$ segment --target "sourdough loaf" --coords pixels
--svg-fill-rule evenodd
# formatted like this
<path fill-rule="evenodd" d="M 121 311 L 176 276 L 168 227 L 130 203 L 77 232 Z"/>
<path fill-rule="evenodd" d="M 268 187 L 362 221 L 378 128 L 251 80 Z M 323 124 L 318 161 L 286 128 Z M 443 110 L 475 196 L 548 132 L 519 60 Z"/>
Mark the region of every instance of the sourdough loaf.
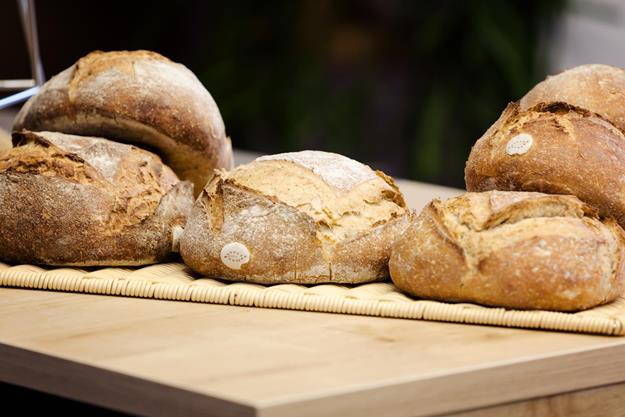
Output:
<path fill-rule="evenodd" d="M 317 283 L 321 282 L 354 283 L 378 280 L 388 276 L 387 264 L 391 243 L 404 229 L 410 216 L 401 193 L 390 178 L 380 172 L 374 172 L 367 166 L 340 155 L 315 150 L 261 157 L 230 172 L 220 171 L 206 187 L 195 204 L 181 240 L 180 252 L 186 264 L 198 272 L 213 277 L 262 283 Z"/>
<path fill-rule="evenodd" d="M 196 194 L 200 192 L 213 173 L 214 168 L 232 168 L 232 154 L 230 140 L 226 137 L 224 125 L 218 108 L 210 94 L 189 69 L 153 52 L 139 51 L 101 52 L 97 51 L 89 54 L 45 83 L 40 92 L 25 104 L 15 120 L 14 130 L 54 131 L 82 135 L 103 137 L 108 139 L 136 144 L 157 151 L 180 178 L 191 180 L 195 184 Z"/>
<path fill-rule="evenodd" d="M 573 196 L 549 195 L 539 193 L 490 191 L 482 193 L 467 193 L 444 202 L 433 200 L 410 225 L 393 247 L 389 265 L 392 279 L 397 287 L 414 296 L 445 301 L 475 302 L 487 305 L 521 309 L 540 309 L 569 311 L 585 309 L 617 299 L 625 287 L 625 234 L 616 222 L 610 219 L 599 219 L 594 210 Z"/>
<path fill-rule="evenodd" d="M 130 145 L 122 144 L 99 138 L 75 136 L 52 132 L 36 132 L 22 131 L 14 133 L 14 148 L 0 153 L 0 259 L 11 262 L 59 265 L 143 265 L 165 260 L 176 248 L 178 238 L 193 203 L 192 186 L 188 181 L 181 182 L 170 168 L 163 164 L 158 156 Z"/>
<path fill-rule="evenodd" d="M 625 226 L 625 147 L 625 137 L 622 132 L 597 114 L 563 103 L 540 104 L 522 112 L 518 105 L 514 103 L 508 106 L 499 119 L 477 142 L 472 149 L 465 168 L 465 180 L 468 191 L 505 190 L 535 191 L 556 194 L 572 194 L 599 209 L 601 215 L 615 217 L 621 225 Z"/>

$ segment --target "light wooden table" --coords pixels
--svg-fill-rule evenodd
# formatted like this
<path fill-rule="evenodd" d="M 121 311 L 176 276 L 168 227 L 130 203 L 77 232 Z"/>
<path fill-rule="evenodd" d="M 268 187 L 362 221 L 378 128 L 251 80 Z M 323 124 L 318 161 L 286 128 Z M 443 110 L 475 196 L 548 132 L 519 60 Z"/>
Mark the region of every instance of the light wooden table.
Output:
<path fill-rule="evenodd" d="M 141 415 L 170 416 L 401 416 L 410 417 L 436 415 L 471 416 L 625 416 L 625 338 L 607 337 L 456 324 L 239 307 L 26 290 L 0 288 L 0 380 L 62 396 Z M 458 191 L 403 181 L 400 185 L 415 208 L 435 195 L 448 196 Z"/>

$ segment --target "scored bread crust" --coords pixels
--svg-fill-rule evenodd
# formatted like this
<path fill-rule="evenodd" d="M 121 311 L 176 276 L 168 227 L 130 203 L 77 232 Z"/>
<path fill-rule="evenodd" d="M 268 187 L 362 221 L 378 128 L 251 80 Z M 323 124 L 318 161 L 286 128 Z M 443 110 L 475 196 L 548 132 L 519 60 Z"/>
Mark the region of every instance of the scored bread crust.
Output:
<path fill-rule="evenodd" d="M 600 220 L 592 209 L 573 196 L 551 195 L 535 193 L 491 191 L 482 193 L 467 193 L 444 202 L 433 200 L 410 225 L 393 247 L 389 265 L 391 277 L 397 287 L 413 296 L 444 301 L 467 302 L 510 308 L 573 311 L 585 309 L 615 300 L 625 288 L 625 234 L 613 219 Z"/>
<path fill-rule="evenodd" d="M 548 77 L 530 90 L 520 101 L 520 110 L 525 111 L 541 103 L 563 102 L 598 114 L 609 121 L 621 130 L 625 132 L 625 70 L 620 68 L 601 64 L 588 64 L 576 67 Z"/>
<path fill-rule="evenodd" d="M 621 131 L 596 114 L 564 103 L 540 104 L 526 111 L 521 111 L 518 104 L 510 103 L 500 117 L 476 143 L 472 149 L 465 168 L 465 183 L 468 191 L 506 190 L 515 191 L 535 191 L 556 194 L 573 194 L 585 202 L 598 208 L 601 215 L 615 217 L 621 226 L 625 226 L 625 188 L 623 184 L 625 177 L 625 137 Z M 507 146 L 521 135 L 530 135 L 533 144 L 523 153 L 510 153 Z"/>
<path fill-rule="evenodd" d="M 22 131 L 14 133 L 14 148 L 0 154 L 0 259 L 11 262 L 82 266 L 118 266 L 151 264 L 167 259 L 177 244 L 177 237 L 185 223 L 193 202 L 192 184 L 179 181 L 175 174 L 153 154 L 135 147 L 98 138 L 76 136 L 53 132 L 36 132 Z"/>
<path fill-rule="evenodd" d="M 269 284 L 278 283 L 357 283 L 379 280 L 388 276 L 388 260 L 391 244 L 407 225 L 410 215 L 401 193 L 390 178 L 346 157 L 322 152 L 306 151 L 260 158 L 231 172 L 219 172 L 207 186 L 194 205 L 180 243 L 180 253 L 185 263 L 198 272 L 213 277 Z M 232 243 L 243 244 L 249 253 L 249 260 L 238 269 L 227 266 L 221 258 L 221 249 Z"/>
<path fill-rule="evenodd" d="M 230 139 L 226 137 L 223 121 L 217 106 L 210 94 L 192 72 L 184 66 L 155 53 L 147 51 L 125 51 L 105 52 L 97 51 L 86 55 L 69 68 L 53 77 L 23 106 L 14 123 L 14 131 L 25 129 L 36 131 L 55 131 L 72 134 L 101 137 L 129 143 L 135 143 L 159 153 L 180 178 L 192 181 L 198 194 L 212 175 L 215 168 L 231 169 L 233 161 Z"/>

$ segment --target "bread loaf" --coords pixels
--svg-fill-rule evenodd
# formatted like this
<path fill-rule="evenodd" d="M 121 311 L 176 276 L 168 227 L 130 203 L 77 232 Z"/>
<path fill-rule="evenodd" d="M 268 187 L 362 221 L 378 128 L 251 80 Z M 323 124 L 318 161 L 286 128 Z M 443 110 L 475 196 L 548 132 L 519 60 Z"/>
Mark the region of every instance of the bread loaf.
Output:
<path fill-rule="evenodd" d="M 402 195 L 392 180 L 381 172 L 375 172 L 365 165 L 340 155 L 315 151 L 305 151 L 263 157 L 229 172 L 221 171 L 206 187 L 195 204 L 181 240 L 181 255 L 186 264 L 195 270 L 208 276 L 261 283 L 357 283 L 378 280 L 388 276 L 387 264 L 392 242 L 403 230 L 410 216 Z"/>
<path fill-rule="evenodd" d="M 389 265 L 392 279 L 398 288 L 417 297 L 447 301 L 473 302 L 493 306 L 521 309 L 540 309 L 569 311 L 585 309 L 615 300 L 625 288 L 625 234 L 615 221 L 608 219 L 600 220 L 591 208 L 573 196 L 549 195 L 536 193 L 491 191 L 483 193 L 469 193 L 443 201 L 433 200 L 410 225 L 393 247 Z"/>
<path fill-rule="evenodd" d="M 181 179 L 187 179 L 194 182 L 197 195 L 212 175 L 215 168 L 232 168 L 232 154 L 230 140 L 226 136 L 223 122 L 219 111 L 212 97 L 192 72 L 182 65 L 175 63 L 156 53 L 144 51 L 97 52 L 89 54 L 45 83 L 40 92 L 25 104 L 15 120 L 14 130 L 54 131 L 80 135 L 103 137 L 108 139 L 135 144 L 156 151 Z"/>
<path fill-rule="evenodd" d="M 599 209 L 601 215 L 614 217 L 625 227 L 625 188 L 623 184 L 625 177 L 625 137 L 621 131 L 599 116 L 586 110 L 560 103 L 538 105 L 526 111 L 520 111 L 518 104 L 510 104 L 498 120 L 476 143 L 471 152 L 464 171 L 467 191 L 506 190 L 534 191 L 557 194 L 572 194 Z"/>
<path fill-rule="evenodd" d="M 520 110 L 525 111 L 541 103 L 563 102 L 598 114 L 613 124 L 621 130 L 625 132 L 625 70 L 613 66 L 596 64 L 579 66 L 549 77 L 530 90 L 520 101 Z"/>
<path fill-rule="evenodd" d="M 89 266 L 100 265 L 144 265 L 164 260 L 176 249 L 177 241 L 193 202 L 192 185 L 188 182 L 180 182 L 174 173 L 156 155 L 132 146 L 97 138 L 68 135 L 62 133 L 21 131 L 13 134 L 15 148 L 0 153 L 0 259 L 10 262 Z"/>

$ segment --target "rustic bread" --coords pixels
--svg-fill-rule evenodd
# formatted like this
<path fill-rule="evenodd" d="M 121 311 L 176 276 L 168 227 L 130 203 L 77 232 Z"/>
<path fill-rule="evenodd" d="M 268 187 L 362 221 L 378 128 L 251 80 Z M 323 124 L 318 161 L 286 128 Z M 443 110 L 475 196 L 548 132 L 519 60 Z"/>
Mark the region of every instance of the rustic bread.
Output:
<path fill-rule="evenodd" d="M 387 264 L 391 244 L 406 226 L 410 215 L 401 193 L 390 178 L 380 172 L 374 172 L 367 166 L 340 155 L 316 151 L 304 151 L 263 157 L 229 172 L 222 171 L 207 185 L 194 206 L 180 243 L 180 252 L 185 263 L 198 272 L 213 277 L 262 283 L 357 283 L 378 280 L 388 276 Z"/>
<path fill-rule="evenodd" d="M 97 265 L 144 265 L 164 260 L 176 249 L 177 241 L 193 203 L 192 186 L 189 182 L 180 182 L 174 173 L 156 155 L 132 146 L 97 138 L 68 135 L 62 133 L 21 131 L 13 134 L 15 148 L 0 153 L 0 259 L 11 262 L 90 266 Z"/>
<path fill-rule="evenodd" d="M 218 108 L 210 94 L 190 70 L 156 53 L 145 51 L 96 52 L 86 55 L 70 67 L 49 80 L 37 95 L 31 98 L 22 108 L 15 121 L 14 130 L 27 129 L 37 131 L 47 130 L 87 136 L 95 136 L 134 144 L 157 151 L 180 178 L 192 181 L 198 194 L 212 175 L 214 168 L 232 168 L 231 141 L 226 137 L 224 125 Z"/>
<path fill-rule="evenodd" d="M 389 265 L 392 279 L 397 287 L 414 296 L 445 301 L 475 302 L 487 305 L 521 309 L 540 309 L 569 311 L 585 309 L 615 300 L 625 289 L 625 234 L 615 221 L 608 219 L 600 220 L 592 208 L 573 196 L 551 195 L 537 193 L 492 191 L 483 193 L 469 193 L 443 201 L 433 200 L 410 225 L 393 247 Z"/>
<path fill-rule="evenodd" d="M 601 215 L 614 217 L 625 227 L 625 189 L 622 184 L 625 179 L 625 137 L 621 131 L 594 113 L 562 103 L 554 103 L 547 105 L 538 105 L 526 111 L 520 111 L 517 104 L 510 104 L 495 124 L 474 145 L 467 162 L 465 172 L 467 191 L 506 190 L 536 191 L 557 194 L 572 194 L 599 209 Z"/>
<path fill-rule="evenodd" d="M 596 113 L 608 120 L 621 130 L 625 132 L 625 70 L 607 65 L 591 64 L 576 67 L 550 77 L 535 86 L 520 101 L 520 110 L 525 111 L 541 103 L 562 102 Z"/>

